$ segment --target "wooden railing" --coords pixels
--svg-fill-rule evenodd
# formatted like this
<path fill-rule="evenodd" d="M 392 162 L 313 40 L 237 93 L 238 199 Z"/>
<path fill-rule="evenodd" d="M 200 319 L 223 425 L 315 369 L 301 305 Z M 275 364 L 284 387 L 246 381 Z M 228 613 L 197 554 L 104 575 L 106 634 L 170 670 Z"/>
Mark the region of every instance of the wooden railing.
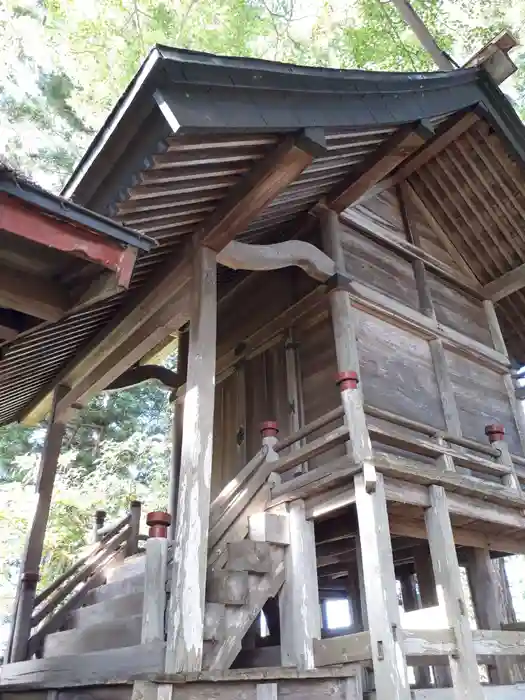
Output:
<path fill-rule="evenodd" d="M 34 593 L 37 577 L 33 575 L 29 580 L 32 586 L 21 586 L 16 607 L 13 636 L 9 661 L 20 661 L 40 654 L 43 642 L 47 635 L 62 628 L 70 612 L 77 607 L 91 589 L 105 582 L 105 568 L 119 558 L 131 555 L 138 551 L 140 515 L 141 504 L 135 501 L 131 503 L 130 511 L 116 523 L 97 528 L 94 537 L 96 541 L 85 555 L 80 558 L 53 582 L 38 594 Z"/>

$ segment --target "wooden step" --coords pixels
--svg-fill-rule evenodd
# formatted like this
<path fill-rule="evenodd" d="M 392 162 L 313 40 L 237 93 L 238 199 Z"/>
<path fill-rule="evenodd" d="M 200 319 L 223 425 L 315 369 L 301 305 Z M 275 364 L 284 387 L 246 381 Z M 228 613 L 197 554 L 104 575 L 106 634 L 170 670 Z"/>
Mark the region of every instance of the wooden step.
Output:
<path fill-rule="evenodd" d="M 270 572 L 272 566 L 270 545 L 265 542 L 255 541 L 246 539 L 240 541 L 227 543 L 227 560 L 225 568 L 230 571 L 245 571 L 251 573 L 265 574 Z"/>
<path fill-rule="evenodd" d="M 265 542 L 284 546 L 290 543 L 288 516 L 277 514 L 264 512 L 260 512 L 249 516 L 249 539 L 260 542 Z"/>
<path fill-rule="evenodd" d="M 232 571 L 221 570 L 213 572 L 209 572 L 206 589 L 206 601 L 212 603 L 223 603 L 231 605 L 245 605 L 249 600 L 249 574 L 245 571 Z"/>
<path fill-rule="evenodd" d="M 138 574 L 136 575 L 119 581 L 115 581 L 96 588 L 88 593 L 84 601 L 84 605 L 90 605 L 119 596 L 142 592 L 144 591 L 144 574 Z"/>
<path fill-rule="evenodd" d="M 140 554 L 127 558 L 121 563 L 112 568 L 107 575 L 107 581 L 110 582 L 120 581 L 133 576 L 144 573 L 145 569 L 145 554 Z"/>
<path fill-rule="evenodd" d="M 142 624 L 142 615 L 134 616 L 95 624 L 83 629 L 75 629 L 55 633 L 46 637 L 44 647 L 44 657 L 61 656 L 80 654 L 93 651 L 101 651 L 107 649 L 113 649 L 131 646 L 140 644 Z"/>
<path fill-rule="evenodd" d="M 143 601 L 143 592 L 138 592 L 125 595 L 116 596 L 88 606 L 79 608 L 71 613 L 68 620 L 68 629 L 74 629 L 85 628 L 102 622 L 138 615 L 142 615 Z"/>

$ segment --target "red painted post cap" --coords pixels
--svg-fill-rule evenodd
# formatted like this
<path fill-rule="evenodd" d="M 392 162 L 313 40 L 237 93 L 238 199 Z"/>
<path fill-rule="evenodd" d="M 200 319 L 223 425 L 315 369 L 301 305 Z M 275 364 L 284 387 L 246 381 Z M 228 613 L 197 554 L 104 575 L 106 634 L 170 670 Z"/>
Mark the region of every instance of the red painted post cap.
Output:
<path fill-rule="evenodd" d="M 146 518 L 146 522 L 149 527 L 149 531 L 148 536 L 150 537 L 167 538 L 167 529 L 171 523 L 171 516 L 169 513 L 162 511 L 155 511 L 147 514 Z"/>
<path fill-rule="evenodd" d="M 261 425 L 260 429 L 262 437 L 276 437 L 277 433 L 279 432 L 277 422 L 273 421 L 264 421 Z"/>
<path fill-rule="evenodd" d="M 358 384 L 359 380 L 357 372 L 353 371 L 346 372 L 341 372 L 337 374 L 336 379 L 336 383 L 339 387 L 340 391 L 344 391 L 348 389 L 357 389 Z"/>
<path fill-rule="evenodd" d="M 490 424 L 485 427 L 485 433 L 488 438 L 490 443 L 504 440 L 505 436 L 505 430 L 504 425 L 500 424 Z"/>

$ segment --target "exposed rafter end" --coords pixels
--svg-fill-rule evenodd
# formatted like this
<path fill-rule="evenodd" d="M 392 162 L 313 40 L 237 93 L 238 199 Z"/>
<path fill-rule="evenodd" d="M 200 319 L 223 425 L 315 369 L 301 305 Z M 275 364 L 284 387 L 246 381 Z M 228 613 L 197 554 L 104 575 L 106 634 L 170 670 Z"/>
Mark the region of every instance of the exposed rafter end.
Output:
<path fill-rule="evenodd" d="M 357 202 L 404 161 L 415 152 L 419 150 L 426 141 L 433 136 L 434 132 L 430 124 L 420 121 L 400 128 L 364 161 L 358 173 L 345 182 L 327 197 L 326 203 L 328 207 L 339 213 Z"/>
<path fill-rule="evenodd" d="M 335 265 L 332 259 L 312 244 L 297 240 L 291 240 L 280 243 L 268 245 L 258 245 L 248 244 L 237 241 L 231 241 L 217 256 L 217 261 L 221 264 L 230 268 L 257 271 L 273 270 L 291 266 L 296 266 L 301 268 L 309 275 L 320 282 L 324 282 L 334 274 Z"/>
<path fill-rule="evenodd" d="M 202 244 L 219 252 L 232 240 L 247 227 L 252 220 L 313 161 L 313 159 L 326 153 L 325 137 L 322 129 L 313 128 L 303 130 L 297 134 L 290 134 L 268 155 L 261 161 L 234 187 L 224 201 L 204 223 L 198 232 Z"/>

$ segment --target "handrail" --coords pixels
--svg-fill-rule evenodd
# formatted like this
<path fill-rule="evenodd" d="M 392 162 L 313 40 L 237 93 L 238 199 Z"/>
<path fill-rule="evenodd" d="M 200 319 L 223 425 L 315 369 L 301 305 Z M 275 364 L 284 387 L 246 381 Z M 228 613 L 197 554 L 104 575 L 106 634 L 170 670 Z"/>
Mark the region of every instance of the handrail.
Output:
<path fill-rule="evenodd" d="M 119 549 L 106 552 L 106 557 L 101 559 L 92 571 L 90 577 L 80 585 L 69 599 L 59 608 L 51 612 L 40 627 L 30 637 L 28 650 L 30 658 L 37 651 L 45 636 L 59 629 L 70 612 L 75 609 L 89 591 L 101 583 L 103 578 L 103 569 L 117 557 L 119 553 Z"/>
<path fill-rule="evenodd" d="M 423 434 L 433 438 L 441 438 L 447 442 L 494 457 L 500 457 L 500 450 L 471 438 L 460 437 L 452 435 L 440 429 L 425 423 L 400 416 L 387 410 L 378 408 L 365 402 L 364 409 L 366 414 L 391 423 Z M 280 452 L 319 429 L 344 416 L 344 410 L 342 406 L 338 406 L 288 436 L 281 439 L 275 446 L 275 451 Z M 513 459 L 519 464 L 525 465 L 525 457 L 520 457 L 512 454 Z"/>
<path fill-rule="evenodd" d="M 73 564 L 69 568 L 47 587 L 38 594 L 35 598 L 34 606 L 36 607 L 41 603 L 58 588 L 92 557 L 104 549 L 108 541 L 124 527 L 129 521 L 131 516 L 128 512 L 124 517 L 120 519 L 117 523 L 111 524 L 105 528 L 107 531 L 103 538 L 98 542 L 93 544 L 89 552 Z"/>
<path fill-rule="evenodd" d="M 96 553 L 90 561 L 86 562 L 64 586 L 55 591 L 38 611 L 34 611 L 31 620 L 31 626 L 33 627 L 40 623 L 53 609 L 63 601 L 68 594 L 72 592 L 77 585 L 87 576 L 91 575 L 93 570 L 108 553 L 117 549 L 126 541 L 131 531 L 131 527 L 128 525 L 110 539 L 105 541 L 101 550 Z"/>
<path fill-rule="evenodd" d="M 131 513 L 127 512 L 120 520 L 115 523 L 109 523 L 105 525 L 97 530 L 97 535 L 103 539 L 107 539 L 107 536 L 110 536 L 119 530 L 127 524 L 128 524 L 131 518 Z"/>

